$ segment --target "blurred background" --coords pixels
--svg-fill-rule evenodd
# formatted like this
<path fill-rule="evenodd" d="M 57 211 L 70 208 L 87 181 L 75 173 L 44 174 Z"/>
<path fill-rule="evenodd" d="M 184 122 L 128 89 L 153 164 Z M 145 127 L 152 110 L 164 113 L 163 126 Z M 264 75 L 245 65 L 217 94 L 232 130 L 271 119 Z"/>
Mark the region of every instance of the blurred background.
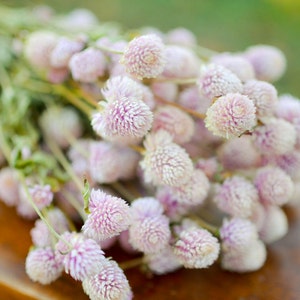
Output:
<path fill-rule="evenodd" d="M 230 1 L 222 0 L 152 0 L 148 1 L 134 0 L 48 0 L 44 1 L 36 0 L 0 0 L 0 4 L 22 7 L 32 7 L 42 4 L 46 4 L 52 7 L 58 12 L 64 13 L 76 8 L 84 8 L 91 9 L 101 21 L 112 21 L 120 23 L 124 29 L 132 29 L 144 26 L 153 26 L 164 31 L 180 26 L 188 28 L 196 34 L 199 44 L 217 51 L 239 51 L 255 44 L 270 44 L 278 47 L 286 54 L 288 62 L 287 74 L 275 84 L 280 93 L 290 93 L 300 98 L 300 61 L 299 57 L 300 51 L 300 0 L 234 0 Z"/>

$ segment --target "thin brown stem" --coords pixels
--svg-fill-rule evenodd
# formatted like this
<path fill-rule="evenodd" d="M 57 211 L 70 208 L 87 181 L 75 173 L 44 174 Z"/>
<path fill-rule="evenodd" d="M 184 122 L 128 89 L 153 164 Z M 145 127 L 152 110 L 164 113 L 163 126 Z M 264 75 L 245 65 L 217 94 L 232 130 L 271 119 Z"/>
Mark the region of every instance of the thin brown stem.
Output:
<path fill-rule="evenodd" d="M 119 267 L 124 270 L 131 269 L 129 268 L 134 268 L 140 266 L 144 263 L 144 259 L 143 257 L 139 257 L 137 258 L 120 263 L 119 262 Z"/>

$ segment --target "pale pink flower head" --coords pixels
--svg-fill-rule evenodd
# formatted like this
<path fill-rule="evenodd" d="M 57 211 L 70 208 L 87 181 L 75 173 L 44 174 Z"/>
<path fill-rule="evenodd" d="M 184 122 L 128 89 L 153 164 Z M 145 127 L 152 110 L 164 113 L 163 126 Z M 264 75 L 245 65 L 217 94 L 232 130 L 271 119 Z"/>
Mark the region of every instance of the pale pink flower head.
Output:
<path fill-rule="evenodd" d="M 261 203 L 266 204 L 278 205 L 280 206 L 285 204 L 289 201 L 293 194 L 294 186 L 293 182 L 289 176 L 280 168 L 271 166 L 267 166 L 259 169 L 258 170 L 254 180 L 254 183 L 258 191 L 259 195 L 259 199 Z"/>
<path fill-rule="evenodd" d="M 172 137 L 165 131 L 160 131 L 148 135 L 144 143 L 146 150 L 143 160 L 140 163 L 142 169 L 143 169 L 146 182 L 151 182 L 156 185 L 164 185 L 175 186 L 187 183 L 191 176 L 193 168 L 193 164 L 185 150 L 178 145 L 172 142 Z"/>
<path fill-rule="evenodd" d="M 96 82 L 98 78 L 105 74 L 106 66 L 107 63 L 104 54 L 100 50 L 92 48 L 88 48 L 80 52 L 76 53 L 71 57 L 69 62 L 69 66 L 73 79 L 77 81 L 84 82 Z"/>
<path fill-rule="evenodd" d="M 46 76 L 48 81 L 55 84 L 63 83 L 68 77 L 69 76 L 69 72 L 68 68 L 64 68 L 64 67 L 62 68 L 50 68 L 48 71 L 47 76 Z"/>
<path fill-rule="evenodd" d="M 18 189 L 19 191 L 19 201 L 17 204 L 16 208 L 17 214 L 26 219 L 31 220 L 35 220 L 38 216 L 32 205 L 30 201 L 30 193 L 28 194 L 26 190 L 25 186 L 21 185 L 20 184 Z"/>
<path fill-rule="evenodd" d="M 300 99 L 288 94 L 284 94 L 284 95 L 279 96 L 279 100 L 276 104 L 276 115 L 278 118 L 282 118 L 292 123 L 298 119 L 300 118 Z"/>
<path fill-rule="evenodd" d="M 242 95 L 238 93 L 230 93 L 217 99 L 210 107 L 206 112 L 205 125 L 214 135 L 220 136 L 228 139 L 229 138 L 236 137 L 240 136 L 247 131 L 251 131 L 257 122 L 256 115 L 256 109 L 254 103 L 246 96 Z"/>
<path fill-rule="evenodd" d="M 208 158 L 202 158 L 198 159 L 195 165 L 195 168 L 203 171 L 207 178 L 211 180 L 220 168 L 219 163 L 216 157 L 210 157 Z"/>
<path fill-rule="evenodd" d="M 190 229 L 184 230 L 180 233 L 179 238 L 173 246 L 173 250 L 175 255 L 181 264 L 186 268 L 207 268 L 215 262 L 219 255 L 220 249 L 220 245 L 217 239 L 211 233 L 206 230 L 201 228 L 191 227 Z"/>
<path fill-rule="evenodd" d="M 134 220 L 138 220 L 142 221 L 145 217 L 152 217 L 163 214 L 163 207 L 161 203 L 155 198 L 151 197 L 142 197 L 144 198 L 139 198 L 134 200 L 131 204 L 131 211 L 132 217 Z"/>
<path fill-rule="evenodd" d="M 19 187 L 20 183 L 19 183 L 17 175 L 17 171 L 15 169 L 8 167 L 4 167 L 0 169 L 0 201 L 4 202 L 7 206 L 14 206 L 18 204 L 20 199 L 19 192 Z"/>
<path fill-rule="evenodd" d="M 192 32 L 186 28 L 180 27 L 176 28 L 175 28 L 169 31 L 168 32 L 166 36 L 166 43 L 171 44 L 179 45 L 187 47 L 191 47 L 196 45 L 197 44 L 197 40 L 196 37 L 193 32 Z"/>
<path fill-rule="evenodd" d="M 299 150 L 294 150 L 292 151 L 287 153 L 283 155 L 277 156 L 276 156 L 274 160 L 276 165 L 286 172 L 292 179 L 296 179 L 300 178 L 300 154 Z"/>
<path fill-rule="evenodd" d="M 228 69 L 220 65 L 212 64 L 203 67 L 197 82 L 199 89 L 200 93 L 211 100 L 217 97 L 223 96 L 229 93 L 241 93 L 243 88 L 241 80 L 232 72 Z"/>
<path fill-rule="evenodd" d="M 89 207 L 90 213 L 87 218 L 82 228 L 85 235 L 98 241 L 104 240 L 108 238 L 112 237 L 127 229 L 131 222 L 131 214 L 130 209 L 128 205 L 123 199 L 109 195 L 100 190 L 92 189 L 89 202 Z"/>
<path fill-rule="evenodd" d="M 156 81 L 151 84 L 151 89 L 154 95 L 155 96 L 163 99 L 169 101 L 174 102 L 177 96 L 178 91 L 178 87 L 176 83 L 172 82 L 162 82 Z"/>
<path fill-rule="evenodd" d="M 165 51 L 165 47 L 162 41 L 159 37 L 154 34 L 150 34 L 137 37 L 130 41 L 124 52 L 123 56 L 121 59 L 121 63 L 123 63 L 127 72 L 132 76 L 138 79 L 149 78 L 154 78 L 162 73 L 165 65 L 166 56 Z"/>
<path fill-rule="evenodd" d="M 282 119 L 273 118 L 263 125 L 259 126 L 255 128 L 252 135 L 254 144 L 261 153 L 267 156 L 281 155 L 289 152 L 293 150 L 296 143 L 297 136 L 297 132 L 294 125 Z"/>
<path fill-rule="evenodd" d="M 87 277 L 93 276 L 99 272 L 101 265 L 101 263 L 104 259 L 104 254 L 99 245 L 95 240 L 91 239 L 87 239 L 81 234 L 73 232 L 67 232 L 62 235 L 60 240 L 56 244 L 55 249 L 58 256 L 62 259 L 65 270 L 65 272 L 71 276 L 76 280 L 83 280 Z M 66 240 L 68 243 L 67 245 L 65 242 Z"/>
<path fill-rule="evenodd" d="M 255 187 L 251 182 L 240 176 L 236 175 L 232 177 L 225 180 L 223 184 L 219 188 L 215 196 L 214 197 L 214 201 L 219 209 L 235 217 L 239 217 L 246 218 L 250 216 L 252 212 L 253 207 L 258 200 L 258 193 Z"/>
<path fill-rule="evenodd" d="M 57 258 L 54 252 L 49 246 L 45 248 L 38 248 L 31 250 L 27 256 L 25 264 L 26 273 L 32 281 L 34 281 L 44 285 L 49 284 L 57 279 L 61 276 L 63 269 L 63 265 L 61 260 Z"/>
<path fill-rule="evenodd" d="M 174 142 L 179 144 L 183 144 L 190 141 L 194 133 L 195 129 L 194 122 L 192 118 L 188 114 L 177 108 L 172 106 L 164 105 L 166 106 L 159 106 L 157 110 L 155 111 L 152 129 L 152 132 L 156 132 L 160 130 L 164 130 L 168 132 L 172 135 Z"/>
<path fill-rule="evenodd" d="M 51 190 L 51 186 L 49 185 L 35 185 L 30 187 L 29 188 L 29 192 L 32 198 L 32 199 L 39 209 L 43 209 L 44 207 L 48 206 L 52 203 L 53 197 L 53 193 Z"/>
<path fill-rule="evenodd" d="M 90 298 L 92 300 L 132 300 L 133 296 L 132 292 L 127 279 L 122 269 L 118 265 L 115 261 L 109 260 L 105 260 L 102 265 L 98 273 L 90 277 L 86 278 L 83 282 L 83 289 Z"/>
<path fill-rule="evenodd" d="M 282 51 L 277 48 L 273 46 L 265 45 L 257 45 L 248 48 L 244 54 L 246 58 L 250 61 L 254 68 L 256 77 L 258 80 L 262 80 L 272 82 L 278 80 L 284 73 L 286 69 L 286 59 Z"/>

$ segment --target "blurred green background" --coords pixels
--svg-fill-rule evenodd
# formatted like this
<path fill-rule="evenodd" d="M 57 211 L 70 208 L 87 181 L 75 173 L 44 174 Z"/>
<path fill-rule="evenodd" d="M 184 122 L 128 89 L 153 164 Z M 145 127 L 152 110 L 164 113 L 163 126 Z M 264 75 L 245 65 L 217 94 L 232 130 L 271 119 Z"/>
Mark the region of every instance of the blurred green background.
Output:
<path fill-rule="evenodd" d="M 78 7 L 91 9 L 101 21 L 114 21 L 120 23 L 125 28 L 131 29 L 144 26 L 154 26 L 164 31 L 175 27 L 182 26 L 192 30 L 197 36 L 200 45 L 219 51 L 240 51 L 254 44 L 269 44 L 277 46 L 284 51 L 288 60 L 288 68 L 286 74 L 276 85 L 280 93 L 290 93 L 300 98 L 300 61 L 299 57 L 300 49 L 300 0 L 195 0 L 151 0 L 147 1 L 137 0 L 48 0 L 44 1 L 34 0 L 0 0 L 1 3 L 11 6 L 28 6 L 32 7 L 39 4 L 48 4 L 59 12 L 66 12 Z"/>

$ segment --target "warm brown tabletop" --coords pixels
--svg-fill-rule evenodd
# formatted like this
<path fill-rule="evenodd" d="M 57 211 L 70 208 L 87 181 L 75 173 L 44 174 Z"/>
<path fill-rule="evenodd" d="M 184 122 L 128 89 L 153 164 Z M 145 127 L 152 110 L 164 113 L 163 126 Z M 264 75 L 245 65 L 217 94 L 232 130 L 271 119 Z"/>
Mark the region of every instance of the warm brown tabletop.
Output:
<path fill-rule="evenodd" d="M 267 263 L 260 271 L 242 275 L 222 271 L 217 264 L 207 270 L 181 270 L 165 276 L 156 276 L 150 279 L 135 269 L 125 271 L 135 295 L 134 300 L 154 299 L 159 300 L 177 299 L 202 300 L 259 300 L 300 300 L 300 207 L 287 208 L 290 224 L 290 230 L 287 236 L 269 247 Z M 13 209 L 9 209 L 0 203 L 0 226 L 1 230 L 0 239 L 0 299 L 6 300 L 59 299 L 67 300 L 72 299 L 89 299 L 82 291 L 80 284 L 65 276 L 49 286 L 42 286 L 31 282 L 27 277 L 24 270 L 24 261 L 31 243 L 29 233 L 32 223 L 24 221 L 17 217 Z M 117 258 L 124 259 L 124 254 L 118 254 L 118 249 L 114 248 L 110 254 Z"/>

